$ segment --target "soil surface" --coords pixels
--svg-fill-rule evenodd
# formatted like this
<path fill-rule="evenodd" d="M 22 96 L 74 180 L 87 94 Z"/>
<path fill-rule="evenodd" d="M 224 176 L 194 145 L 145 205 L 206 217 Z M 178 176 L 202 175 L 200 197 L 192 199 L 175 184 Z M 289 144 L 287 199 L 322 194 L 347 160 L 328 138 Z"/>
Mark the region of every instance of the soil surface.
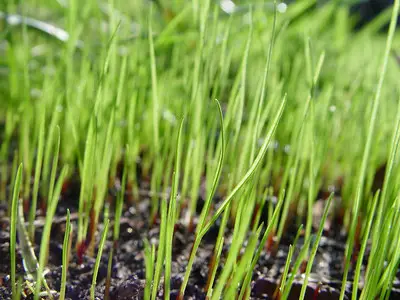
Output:
<path fill-rule="evenodd" d="M 112 277 L 109 295 L 112 300 L 143 299 L 145 272 L 143 250 L 145 237 L 152 243 L 157 243 L 159 232 L 159 219 L 150 229 L 149 224 L 150 198 L 143 191 L 139 204 L 125 207 L 120 221 L 120 238 L 113 259 Z M 340 219 L 331 221 L 329 230 L 324 231 L 310 277 L 305 299 L 338 299 L 340 293 L 346 237 L 341 233 Z M 289 246 L 293 241 L 300 223 L 305 220 L 295 220 L 290 221 L 278 248 L 265 248 L 254 270 L 251 288 L 251 299 L 274 299 L 285 264 Z M 79 183 L 69 183 L 62 195 L 53 224 L 50 243 L 50 252 L 46 276 L 47 282 L 51 289 L 59 292 L 61 281 L 62 245 L 65 228 L 65 216 L 67 207 L 71 212 L 71 219 L 76 229 L 79 191 Z M 205 299 L 205 287 L 208 275 L 208 268 L 214 248 L 214 243 L 218 233 L 218 221 L 204 238 L 197 254 L 184 299 Z M 67 299 L 89 299 L 89 295 L 95 259 L 84 254 L 79 258 L 73 250 L 68 271 L 66 295 Z M 188 233 L 188 228 L 181 219 L 176 225 L 174 238 L 171 289 L 171 299 L 177 298 L 194 238 L 193 233 Z M 6 205 L 0 205 L 0 299 L 10 299 L 11 290 L 10 283 L 9 224 Z M 106 275 L 109 252 L 113 244 L 109 236 L 104 249 L 97 280 L 96 299 L 104 299 Z M 36 233 L 34 245 L 37 258 L 43 224 L 43 215 L 39 209 L 36 224 Z M 300 274 L 293 283 L 289 299 L 298 299 L 302 284 L 302 279 Z M 400 299 L 400 280 L 395 281 L 390 299 Z M 21 254 L 17 250 L 17 272 L 21 277 L 24 273 Z M 346 299 L 350 299 L 351 295 L 353 274 L 349 272 Z M 295 259 L 304 241 L 304 237 L 300 236 L 294 255 Z M 225 245 L 222 254 L 222 263 L 229 250 L 229 245 Z M 198 209 L 200 212 L 204 199 L 200 195 Z M 110 198 L 115 198 L 116 189 L 110 189 Z M 163 299 L 163 289 L 160 285 L 159 299 Z M 28 290 L 26 299 L 33 299 Z M 264 211 L 262 221 L 266 221 L 267 215 Z M 224 236 L 229 237 L 231 228 Z M 102 225 L 99 225 L 98 232 L 102 231 Z M 315 205 L 316 214 L 320 208 Z"/>

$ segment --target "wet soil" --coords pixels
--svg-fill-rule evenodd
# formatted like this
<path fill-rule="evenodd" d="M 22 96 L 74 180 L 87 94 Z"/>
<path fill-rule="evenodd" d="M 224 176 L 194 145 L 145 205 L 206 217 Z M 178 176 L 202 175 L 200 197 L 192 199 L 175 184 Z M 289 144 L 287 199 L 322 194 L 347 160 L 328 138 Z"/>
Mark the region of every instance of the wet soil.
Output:
<path fill-rule="evenodd" d="M 120 223 L 120 237 L 113 258 L 113 265 L 109 295 L 111 300 L 143 299 L 145 272 L 143 251 L 144 247 L 143 241 L 146 237 L 151 243 L 157 244 L 159 233 L 159 219 L 150 228 L 149 224 L 150 200 L 143 191 L 140 201 L 125 208 Z M 346 237 L 341 231 L 340 219 L 333 219 L 329 229 L 324 231 L 310 277 L 305 299 L 339 299 L 342 275 Z M 303 220 L 291 220 L 277 249 L 265 248 L 254 270 L 251 287 L 251 299 L 274 299 L 285 264 L 289 246 L 293 241 L 299 225 Z M 65 214 L 68 207 L 71 211 L 71 218 L 76 229 L 79 186 L 75 183 L 64 189 L 53 225 L 51 235 L 49 260 L 46 272 L 46 280 L 52 290 L 59 291 L 61 282 L 62 244 L 65 228 Z M 214 243 L 218 233 L 218 221 L 204 237 L 197 254 L 184 299 L 205 299 L 206 293 L 204 289 L 207 282 L 209 264 L 214 248 Z M 74 250 L 68 270 L 66 299 L 88 299 L 95 259 L 85 254 L 79 258 Z M 171 299 L 177 298 L 187 263 L 194 237 L 193 233 L 188 232 L 188 226 L 181 219 L 176 225 L 174 238 L 171 289 Z M 6 205 L 0 205 L 0 299 L 10 299 L 11 289 L 10 284 L 9 224 Z M 96 299 L 104 299 L 106 277 L 109 251 L 113 245 L 110 237 L 105 245 L 97 280 Z M 34 246 L 37 257 L 43 225 L 43 216 L 37 219 Z M 298 299 L 302 284 L 301 274 L 293 283 L 289 299 Z M 400 281 L 395 281 L 390 299 L 400 299 Z M 350 299 L 351 295 L 353 274 L 349 272 L 345 299 Z M 21 255 L 17 250 L 17 274 L 23 276 L 24 272 Z M 305 240 L 301 235 L 294 254 L 294 259 Z M 222 263 L 230 249 L 227 244 L 222 251 Z M 204 199 L 200 196 L 198 209 L 201 210 Z M 160 285 L 159 299 L 163 299 L 163 289 Z M 262 221 L 266 221 L 267 215 L 264 211 Z M 26 299 L 33 299 L 28 291 Z M 110 197 L 115 196 L 115 190 L 110 192 Z M 102 231 L 102 225 L 99 225 L 98 232 Z M 231 233 L 231 229 L 228 229 L 227 238 Z M 38 216 L 43 214 L 38 210 Z"/>

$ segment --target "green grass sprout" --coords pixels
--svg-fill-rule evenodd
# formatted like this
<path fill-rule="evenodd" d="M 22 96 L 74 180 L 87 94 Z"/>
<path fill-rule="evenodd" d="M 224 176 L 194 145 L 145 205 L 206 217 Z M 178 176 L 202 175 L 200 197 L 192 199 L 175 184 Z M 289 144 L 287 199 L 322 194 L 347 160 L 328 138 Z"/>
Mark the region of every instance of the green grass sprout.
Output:
<path fill-rule="evenodd" d="M 377 87 L 373 101 L 373 105 L 371 114 L 371 118 L 368 129 L 368 133 L 363 155 L 356 192 L 354 200 L 353 211 L 354 216 L 357 216 L 359 212 L 367 166 L 370 155 L 372 141 L 381 97 L 381 92 L 387 69 L 390 51 L 392 46 L 397 18 L 399 11 L 400 1 L 396 0 L 395 2 L 386 43 L 385 51 L 382 64 Z M 341 290 L 340 299 L 344 298 L 345 287 L 347 280 L 347 276 L 350 266 L 350 262 L 353 251 L 354 237 L 358 218 L 353 216 L 350 228 L 346 250 L 346 260 Z"/>
<path fill-rule="evenodd" d="M 394 1 L 371 20 L 364 20 L 361 9 L 368 4 L 351 1 L 322 1 L 311 0 L 279 2 L 191 0 L 121 1 L 69 0 L 8 1 L 0 10 L 0 223 L 10 238 L 4 277 L 9 279 L 1 291 L 16 299 L 66 299 L 85 292 L 93 300 L 101 290 L 105 299 L 118 297 L 123 284 L 131 284 L 145 300 L 178 298 L 247 299 L 260 296 L 258 287 L 268 285 L 268 298 L 289 299 L 295 292 L 302 299 L 326 286 L 341 285 L 339 299 L 389 299 L 395 297 L 400 259 L 400 173 L 396 171 L 399 165 L 400 121 L 400 36 L 398 20 L 400 0 Z M 85 289 L 76 269 L 89 266 L 95 263 L 90 288 Z M 278 259 L 286 264 L 267 274 L 266 267 Z"/>
<path fill-rule="evenodd" d="M 106 220 L 104 224 L 103 233 L 102 231 L 101 239 L 99 243 L 98 253 L 97 254 L 93 272 L 92 281 L 90 291 L 90 299 L 93 300 L 95 299 L 95 291 L 97 279 L 98 272 L 103 251 L 104 246 L 106 241 L 108 231 L 109 221 L 110 220 Z"/>
<path fill-rule="evenodd" d="M 22 177 L 22 169 L 24 165 L 20 164 L 16 176 L 15 183 L 13 187 L 13 192 L 10 217 L 10 254 L 11 262 L 10 260 L 11 270 L 11 276 L 12 296 L 16 298 L 16 246 L 17 220 L 17 216 L 19 196 L 20 188 Z"/>
<path fill-rule="evenodd" d="M 67 210 L 67 214 L 66 227 L 64 235 L 63 247 L 62 262 L 62 272 L 61 285 L 59 294 L 59 298 L 60 300 L 64 300 L 65 299 L 65 295 L 67 278 L 68 267 L 70 259 L 71 249 L 71 241 L 72 241 L 71 237 L 73 229 L 73 227 L 70 220 L 70 214 L 69 210 Z"/>

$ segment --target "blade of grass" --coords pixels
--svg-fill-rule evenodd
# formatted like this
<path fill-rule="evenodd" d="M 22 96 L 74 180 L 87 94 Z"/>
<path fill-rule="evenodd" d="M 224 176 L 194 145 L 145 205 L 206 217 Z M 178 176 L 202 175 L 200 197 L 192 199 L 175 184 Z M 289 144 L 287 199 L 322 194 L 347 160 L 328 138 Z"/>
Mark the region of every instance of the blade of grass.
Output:
<path fill-rule="evenodd" d="M 152 11 L 153 5 L 150 8 L 150 13 L 148 25 L 148 38 L 150 53 L 151 80 L 152 92 L 152 114 L 153 128 L 154 150 L 154 154 L 157 155 L 159 148 L 159 109 L 160 105 L 158 91 L 157 78 L 156 63 L 154 45 L 153 39 L 152 18 Z"/>
<path fill-rule="evenodd" d="M 307 264 L 306 271 L 299 299 L 303 300 L 305 296 L 306 290 L 308 284 L 308 280 L 314 260 L 319 244 L 322 234 L 325 222 L 327 217 L 334 193 L 331 193 L 329 197 L 325 206 L 324 212 L 320 222 L 318 230 L 315 241 L 313 245 L 309 259 Z"/>
<path fill-rule="evenodd" d="M 144 240 L 144 245 L 145 249 L 144 251 L 145 255 L 144 260 L 145 258 L 145 277 L 146 279 L 144 291 L 144 299 L 146 300 L 150 300 L 151 286 L 152 281 L 153 277 L 154 268 L 155 262 L 154 264 L 155 258 L 155 246 L 150 247 L 150 245 L 147 239 Z"/>
<path fill-rule="evenodd" d="M 367 133 L 367 139 L 365 145 L 359 177 L 358 179 L 356 193 L 353 208 L 353 216 L 350 227 L 346 249 L 346 253 L 345 255 L 346 259 L 341 289 L 340 300 L 343 300 L 345 292 L 345 288 L 347 281 L 348 272 L 350 267 L 350 262 L 353 251 L 354 238 L 362 196 L 363 189 L 367 166 L 370 154 L 372 141 L 381 97 L 382 88 L 386 73 L 390 53 L 393 41 L 397 19 L 399 12 L 400 0 L 395 0 L 387 38 L 385 50 L 377 87 L 373 102 L 372 112 Z"/>
<path fill-rule="evenodd" d="M 181 138 L 182 140 L 182 132 L 184 121 L 184 119 L 182 119 L 179 129 L 178 136 L 176 144 L 176 148 L 175 169 L 173 177 L 173 182 L 168 212 L 168 224 L 166 230 L 165 265 L 164 288 L 164 299 L 169 300 L 170 296 L 170 280 L 171 274 L 172 256 L 172 252 L 173 238 L 176 220 L 177 204 L 176 206 L 177 200 L 178 189 L 179 183 L 180 173 L 182 145 Z"/>
<path fill-rule="evenodd" d="M 56 147 L 54 153 L 53 161 L 51 171 L 49 183 L 48 193 L 47 204 L 52 200 L 54 188 L 56 175 L 57 171 L 59 153 L 60 149 L 60 141 L 61 137 L 60 128 L 57 124 L 56 129 L 56 137 L 57 135 Z"/>
<path fill-rule="evenodd" d="M 271 219 L 265 231 L 264 230 L 263 236 L 258 246 L 256 253 L 255 253 L 251 263 L 251 267 L 249 268 L 249 272 L 248 271 L 245 278 L 240 292 L 239 299 L 243 299 L 244 296 L 247 288 L 250 284 L 252 276 L 252 271 L 250 271 L 250 270 L 254 270 L 254 269 L 259 258 L 265 246 L 265 244 L 278 217 L 280 213 L 283 202 L 284 196 L 279 198 L 280 199 L 276 206 Z"/>
<path fill-rule="evenodd" d="M 221 107 L 219 101 L 215 100 L 218 107 L 220 121 L 221 127 L 221 133 L 220 154 L 216 170 L 213 179 L 212 187 L 210 193 L 208 194 L 199 218 L 198 224 L 196 228 L 196 234 L 195 238 L 188 262 L 183 282 L 182 283 L 179 295 L 179 297 L 183 299 L 184 294 L 189 278 L 191 270 L 194 260 L 197 249 L 200 243 L 202 237 L 200 233 L 205 223 L 207 215 L 208 215 L 215 192 L 217 188 L 218 183 L 220 179 L 225 152 L 224 128 L 223 123 L 223 115 Z"/>
<path fill-rule="evenodd" d="M 357 299 L 358 287 L 359 281 L 361 274 L 361 269 L 368 240 L 369 235 L 371 228 L 373 219 L 375 215 L 375 211 L 376 207 L 379 197 L 380 194 L 379 191 L 374 195 L 373 205 L 369 215 L 360 249 L 354 274 L 353 286 L 352 295 L 352 299 L 355 300 Z"/>
<path fill-rule="evenodd" d="M 151 296 L 151 299 L 154 300 L 156 299 L 162 271 L 163 263 L 164 265 L 165 247 L 165 241 L 167 222 L 167 205 L 166 201 L 162 200 L 161 201 L 161 223 L 160 228 L 159 243 L 157 251 L 157 259 L 154 272 L 153 284 Z"/>
<path fill-rule="evenodd" d="M 92 281 L 90 289 L 90 298 L 91 300 L 95 300 L 95 290 L 97 279 L 98 272 L 100 265 L 103 250 L 107 236 L 109 223 L 109 219 L 107 219 L 104 225 L 104 228 L 102 233 L 97 255 L 94 267 Z"/>
<path fill-rule="evenodd" d="M 61 300 L 65 300 L 66 283 L 68 267 L 70 258 L 71 242 L 72 241 L 71 237 L 73 229 L 73 227 L 70 220 L 70 212 L 68 208 L 67 210 L 67 214 L 66 227 L 64 235 L 63 247 L 62 256 L 62 270 L 61 285 L 60 289 L 59 298 Z"/>
<path fill-rule="evenodd" d="M 44 277 L 43 273 L 48 256 L 48 249 L 49 245 L 52 222 L 55 214 L 63 183 L 68 173 L 68 167 L 66 164 L 63 168 L 57 181 L 53 194 L 53 199 L 49 200 L 49 204 L 47 208 L 45 223 L 43 230 L 42 237 L 40 245 L 39 266 L 37 273 L 35 292 L 34 299 L 38 300 L 41 289 L 42 282 Z M 48 295 L 52 298 L 51 294 Z"/>
<path fill-rule="evenodd" d="M 17 218 L 18 200 L 20 189 L 21 182 L 22 178 L 22 171 L 23 167 L 22 162 L 18 168 L 13 189 L 13 194 L 11 203 L 10 226 L 10 255 L 11 261 L 10 259 L 11 271 L 11 280 L 12 296 L 16 298 L 16 246 Z"/>
<path fill-rule="evenodd" d="M 34 225 L 34 221 L 36 212 L 38 196 L 40 179 L 43 159 L 44 147 L 45 122 L 45 112 L 43 112 L 41 118 L 40 126 L 39 130 L 39 134 L 37 150 L 37 154 L 35 168 L 34 180 L 33 187 L 32 200 L 30 204 L 29 221 L 29 235 L 31 240 L 33 240 L 35 231 Z"/>
<path fill-rule="evenodd" d="M 245 184 L 250 178 L 253 174 L 259 165 L 263 158 L 265 154 L 270 141 L 278 125 L 280 119 L 282 115 L 286 102 L 286 95 L 285 95 L 277 112 L 275 118 L 272 122 L 271 127 L 258 154 L 250 168 L 228 196 L 226 198 L 207 224 L 206 224 L 200 233 L 201 237 L 206 233 L 221 214 L 236 194 Z"/>

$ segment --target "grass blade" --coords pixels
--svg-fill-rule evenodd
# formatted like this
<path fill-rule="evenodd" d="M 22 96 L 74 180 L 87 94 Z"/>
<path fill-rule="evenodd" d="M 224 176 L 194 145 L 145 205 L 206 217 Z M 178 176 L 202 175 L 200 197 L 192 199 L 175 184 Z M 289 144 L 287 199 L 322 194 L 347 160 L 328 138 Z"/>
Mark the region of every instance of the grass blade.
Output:
<path fill-rule="evenodd" d="M 71 237 L 73 228 L 70 219 L 70 212 L 68 208 L 67 210 L 67 214 L 66 227 L 64 235 L 63 247 L 62 260 L 62 269 L 61 286 L 60 290 L 59 297 L 60 300 L 65 300 L 66 282 L 67 274 L 69 261 L 70 257 L 71 243 Z"/>
<path fill-rule="evenodd" d="M 95 299 L 95 290 L 98 272 L 100 265 L 103 250 L 107 236 L 109 223 L 109 219 L 108 218 L 104 225 L 104 228 L 102 233 L 98 251 L 95 263 L 90 291 L 90 299 L 93 300 Z"/>
<path fill-rule="evenodd" d="M 306 289 L 308 284 L 308 280 L 314 260 L 322 234 L 325 222 L 328 215 L 330 204 L 331 206 L 332 199 L 334 194 L 332 193 L 331 193 L 327 201 L 322 218 L 321 219 L 315 241 L 311 251 L 311 254 L 308 260 L 306 271 L 299 299 L 303 300 L 305 295 Z"/>
<path fill-rule="evenodd" d="M 10 260 L 11 268 L 11 276 L 12 296 L 16 298 L 16 247 L 17 217 L 18 201 L 22 176 L 22 170 L 23 166 L 21 162 L 18 168 L 15 180 L 15 184 L 14 184 L 11 208 L 10 223 L 10 254 L 11 262 Z"/>

